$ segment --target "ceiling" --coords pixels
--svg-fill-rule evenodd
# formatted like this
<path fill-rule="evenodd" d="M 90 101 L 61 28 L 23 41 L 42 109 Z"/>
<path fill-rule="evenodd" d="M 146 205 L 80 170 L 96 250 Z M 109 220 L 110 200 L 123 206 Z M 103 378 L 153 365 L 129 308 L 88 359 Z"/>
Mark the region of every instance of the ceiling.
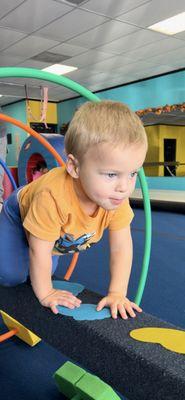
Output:
<path fill-rule="evenodd" d="M 185 67 L 185 32 L 170 36 L 152 31 L 146 28 L 163 19 L 168 18 L 185 10 L 185 0 L 157 0 L 71 0 L 67 1 L 61 0 L 0 0 L 0 67 L 9 66 L 28 67 L 42 69 L 55 63 L 61 63 L 78 67 L 78 69 L 64 76 L 76 81 L 92 91 L 96 91 L 180 69 Z M 29 98 L 40 99 L 40 86 L 45 84 L 49 89 L 49 101 L 59 101 L 75 97 L 76 93 L 65 88 L 51 83 L 34 79 L 12 78 L 0 79 L 0 92 L 3 96 L 0 100 L 0 105 L 8 104 L 25 98 L 25 84 L 27 84 Z"/>

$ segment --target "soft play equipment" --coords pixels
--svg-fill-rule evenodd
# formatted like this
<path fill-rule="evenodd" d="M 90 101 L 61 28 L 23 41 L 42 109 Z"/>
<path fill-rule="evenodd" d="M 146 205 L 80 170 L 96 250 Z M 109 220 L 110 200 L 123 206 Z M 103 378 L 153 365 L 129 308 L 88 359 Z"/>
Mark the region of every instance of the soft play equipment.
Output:
<path fill-rule="evenodd" d="M 0 158 L 0 164 L 4 170 L 5 174 L 4 180 L 5 182 L 5 178 L 10 184 L 10 187 L 14 189 L 13 190 L 17 188 L 17 185 L 13 176 L 12 171 L 10 171 L 10 170 L 6 165 L 4 161 Z M 10 192 L 11 194 L 11 190 L 9 187 Z M 7 195 L 6 197 L 8 197 Z"/>
<path fill-rule="evenodd" d="M 10 173 L 9 176 L 6 172 L 6 169 L 5 172 L 3 180 L 3 191 L 4 189 L 3 198 L 4 200 L 9 197 L 9 196 L 16 187 L 18 187 L 18 168 L 16 167 L 8 167 L 9 173 Z M 12 179 L 13 177 L 14 183 L 10 180 L 10 174 L 11 174 Z"/>
<path fill-rule="evenodd" d="M 61 367 L 55 372 L 54 377 L 60 392 L 66 396 L 66 398 L 73 400 L 120 400 L 120 398 L 114 391 L 110 386 L 97 377 L 87 372 L 83 369 L 73 363 L 68 361 Z"/>
<path fill-rule="evenodd" d="M 34 137 L 30 135 L 25 141 L 22 146 L 19 156 L 18 165 L 18 177 L 20 186 L 27 184 L 33 180 L 32 172 L 38 162 L 42 162 L 44 161 L 48 169 L 49 170 L 60 165 L 51 152 L 45 147 Z M 44 134 L 40 136 L 45 138 L 52 146 L 58 153 L 65 162 L 66 158 L 64 150 L 64 137 L 57 134 Z"/>
<path fill-rule="evenodd" d="M 158 343 L 165 348 L 171 351 L 182 354 L 185 354 L 185 331 L 175 329 L 171 329 L 152 327 L 145 327 L 139 329 L 133 330 L 130 334 L 131 337 L 136 340 L 148 343 Z"/>
<path fill-rule="evenodd" d="M 60 166 L 62 166 L 65 164 L 60 155 L 50 143 L 42 135 L 38 133 L 27 125 L 22 122 L 17 120 L 14 118 L 4 114 L 0 113 L 0 120 L 2 120 L 9 123 L 19 127 L 20 128 L 24 130 L 29 134 L 38 140 L 38 142 L 42 144 L 45 148 L 49 150 Z M 1 67 L 0 69 L 0 77 L 1 75 Z"/>
<path fill-rule="evenodd" d="M 29 345 L 33 347 L 34 346 L 41 341 L 41 338 L 40 338 L 31 331 L 21 324 L 16 320 L 6 313 L 1 310 L 0 309 L 0 314 L 3 320 L 4 324 L 8 327 L 9 331 L 5 333 L 0 335 L 0 343 L 1 343 L 13 336 L 16 336 Z"/>
<path fill-rule="evenodd" d="M 184 400 L 185 386 L 185 376 L 184 372 L 185 362 L 184 354 L 180 354 L 168 350 L 159 344 L 139 341 L 130 337 L 131 331 L 145 327 L 176 329 L 176 327 L 144 312 L 137 314 L 136 318 L 128 318 L 128 320 L 107 318 L 102 320 L 78 321 L 71 317 L 58 314 L 54 315 L 50 310 L 41 306 L 33 293 L 31 286 L 25 283 L 16 287 L 0 287 L 0 308 L 18 321 L 45 341 L 75 362 L 81 365 L 107 383 L 130 400 L 159 400 L 163 399 L 174 400 Z M 85 289 L 77 296 L 82 300 L 82 304 L 97 304 L 101 298 L 98 294 Z"/>
<path fill-rule="evenodd" d="M 63 306 L 57 306 L 57 308 L 60 314 L 73 317 L 76 320 L 95 320 L 99 319 L 110 318 L 111 316 L 110 309 L 106 308 L 98 312 L 96 309 L 96 305 L 92 304 L 81 304 L 81 306 L 73 309 L 70 309 Z M 59 281 L 54 280 L 53 283 L 53 288 L 56 289 L 64 290 L 69 291 L 74 295 L 76 296 L 84 290 L 84 286 L 80 284 L 72 282 L 61 281 L 57 280 Z"/>

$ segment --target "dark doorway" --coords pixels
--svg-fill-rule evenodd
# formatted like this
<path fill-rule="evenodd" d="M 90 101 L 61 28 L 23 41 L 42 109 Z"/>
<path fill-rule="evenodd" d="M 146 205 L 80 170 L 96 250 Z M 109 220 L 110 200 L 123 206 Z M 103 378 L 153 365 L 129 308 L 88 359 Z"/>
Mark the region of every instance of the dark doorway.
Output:
<path fill-rule="evenodd" d="M 164 139 L 164 162 L 176 162 L 176 139 Z M 164 166 L 164 176 L 171 176 L 175 175 L 176 177 L 176 166 L 174 165 L 167 165 L 169 166 Z"/>

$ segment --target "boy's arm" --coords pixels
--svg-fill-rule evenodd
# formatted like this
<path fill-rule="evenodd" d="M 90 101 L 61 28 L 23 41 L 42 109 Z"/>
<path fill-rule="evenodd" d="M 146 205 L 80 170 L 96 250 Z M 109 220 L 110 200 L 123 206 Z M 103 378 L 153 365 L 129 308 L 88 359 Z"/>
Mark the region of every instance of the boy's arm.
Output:
<path fill-rule="evenodd" d="M 97 310 L 100 310 L 107 305 L 110 307 L 112 316 L 113 318 L 117 318 L 118 311 L 125 320 L 127 317 L 127 312 L 131 317 L 135 317 L 134 309 L 141 312 L 141 309 L 135 304 L 127 299 L 127 291 L 130 275 L 132 263 L 133 250 L 131 233 L 130 230 L 130 226 L 116 231 L 110 231 L 109 235 L 110 245 L 110 282 L 109 286 L 108 295 L 102 299 L 98 305 Z"/>
<path fill-rule="evenodd" d="M 51 276 L 52 276 L 52 250 L 55 242 L 50 242 L 37 238 L 31 234 L 27 233 L 27 236 L 29 244 L 30 268 L 30 277 L 33 290 L 36 296 L 42 305 L 52 308 L 51 309 L 54 313 L 58 313 L 57 305 L 62 305 L 67 307 L 72 308 L 80 306 L 81 301 L 74 296 L 71 292 L 60 290 L 56 290 L 53 288 Z"/>
<path fill-rule="evenodd" d="M 30 269 L 30 276 L 32 287 L 37 298 L 40 300 L 46 297 L 53 289 L 52 284 L 51 276 L 52 266 L 52 250 L 55 242 L 50 242 L 42 240 L 36 237 L 29 233 L 28 239 L 29 245 Z"/>
<path fill-rule="evenodd" d="M 111 276 L 109 288 L 109 292 L 116 292 L 120 293 L 124 296 L 126 296 L 131 271 L 133 254 L 132 237 L 131 238 L 130 226 L 117 231 L 109 231 L 110 251 L 110 276 Z"/>

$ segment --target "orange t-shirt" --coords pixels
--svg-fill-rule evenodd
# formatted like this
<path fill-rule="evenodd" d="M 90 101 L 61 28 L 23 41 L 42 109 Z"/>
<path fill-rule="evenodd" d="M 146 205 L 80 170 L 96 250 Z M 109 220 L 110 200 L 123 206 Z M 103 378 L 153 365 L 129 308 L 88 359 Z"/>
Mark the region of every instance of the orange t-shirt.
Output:
<path fill-rule="evenodd" d="M 71 253 L 86 249 L 101 239 L 104 230 L 108 228 L 111 230 L 118 230 L 129 225 L 133 217 L 133 212 L 127 199 L 116 210 L 110 211 L 105 210 L 99 206 L 94 216 L 87 215 L 81 208 L 79 201 L 73 187 L 73 180 L 64 167 L 58 167 L 51 170 L 41 177 L 22 188 L 18 195 L 21 217 L 24 228 L 33 235 L 43 240 L 56 242 L 52 252 L 59 254 Z"/>

